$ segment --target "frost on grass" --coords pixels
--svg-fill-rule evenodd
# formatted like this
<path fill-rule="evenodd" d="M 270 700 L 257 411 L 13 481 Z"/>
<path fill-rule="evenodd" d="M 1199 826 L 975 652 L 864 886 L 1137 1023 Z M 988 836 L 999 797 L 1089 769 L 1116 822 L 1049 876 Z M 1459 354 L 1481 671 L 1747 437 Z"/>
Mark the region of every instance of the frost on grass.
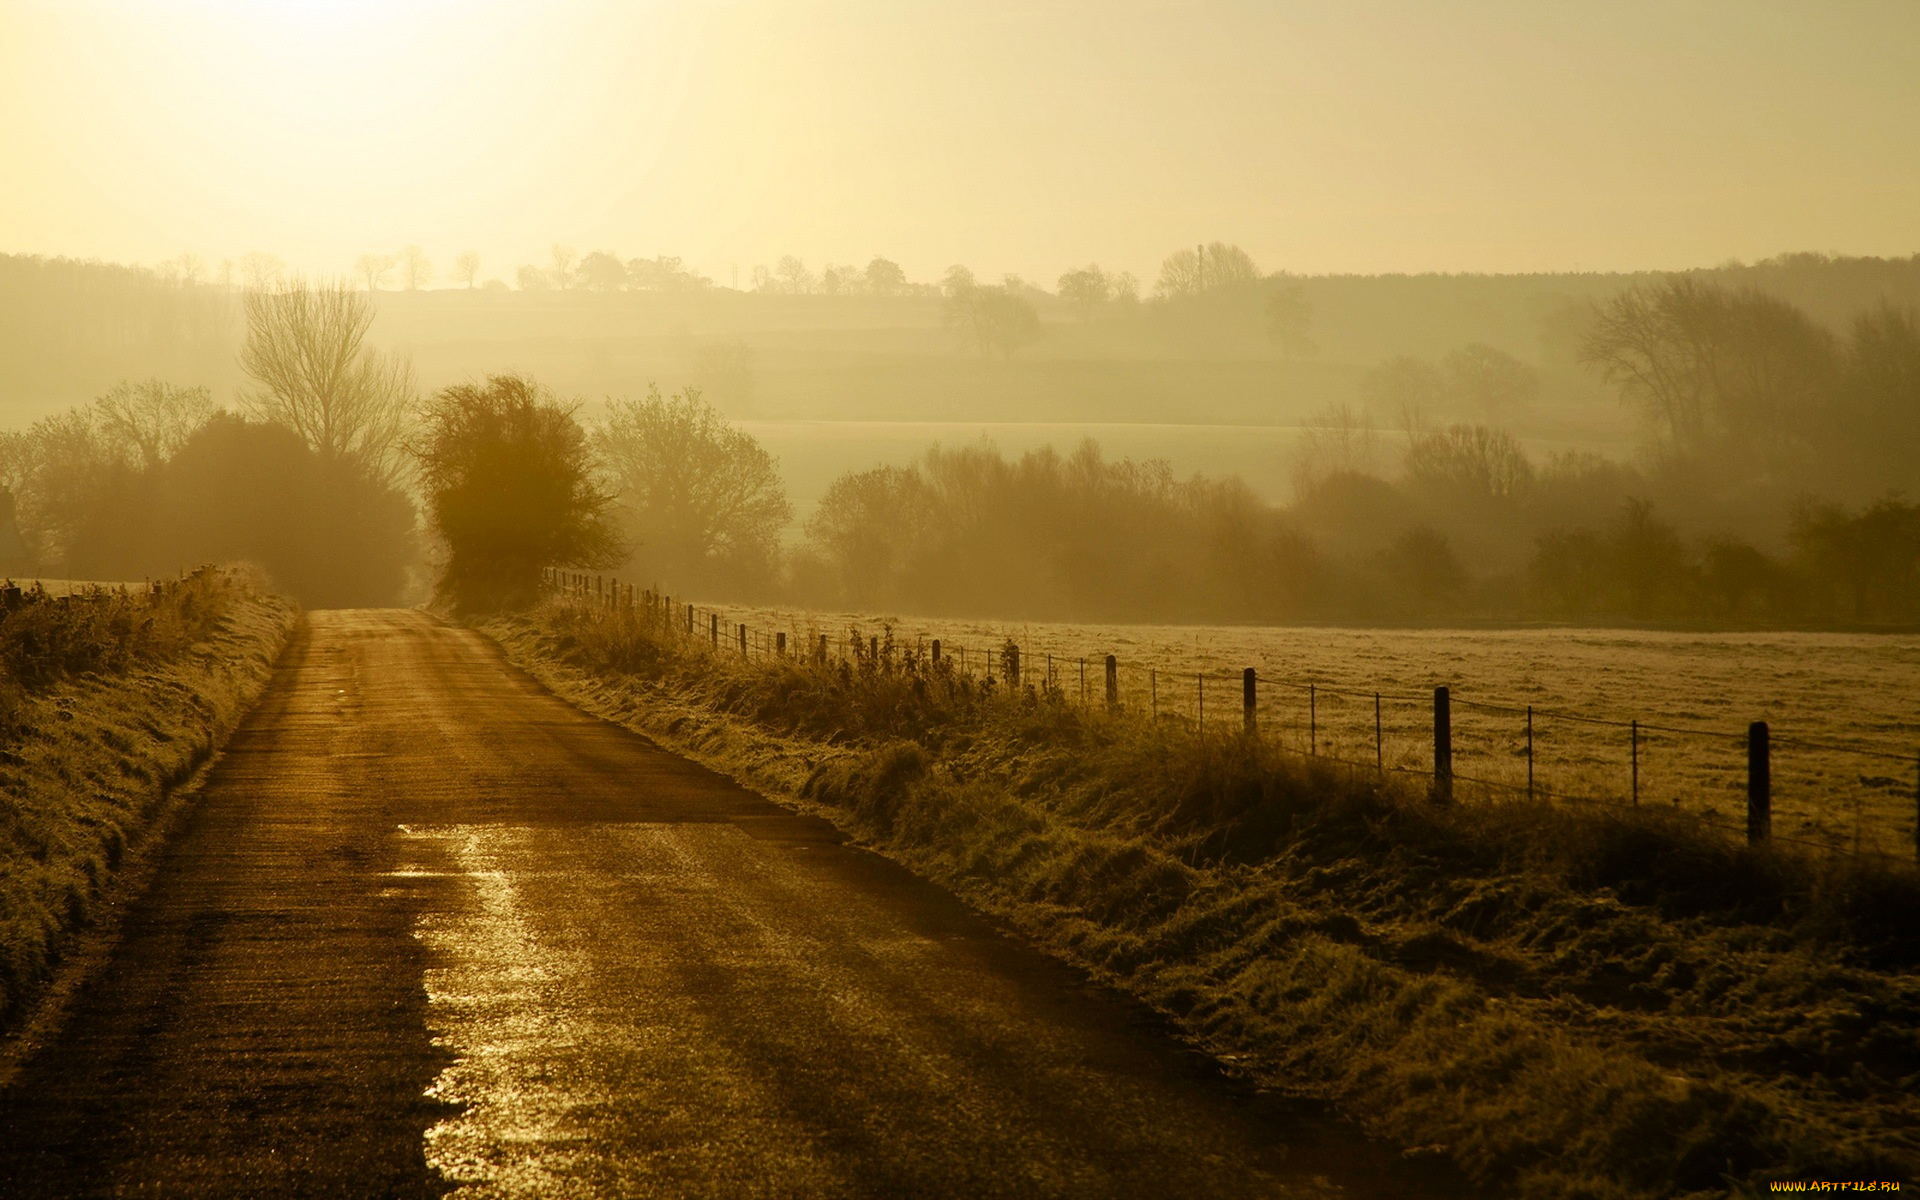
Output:
<path fill-rule="evenodd" d="M 1183 724 L 1083 711 L 1044 689 L 1008 697 L 1004 685 L 958 678 L 912 648 L 873 641 L 845 667 L 705 654 L 626 615 L 557 605 L 487 626 L 511 656 L 565 696 L 838 824 L 1015 925 L 1038 942 L 1168 1012 L 1194 1040 L 1271 1086 L 1325 1097 L 1387 1139 L 1449 1155 L 1477 1180 L 1521 1195 L 1617 1197 L 1713 1196 L 1775 1178 L 1903 1178 L 1920 1166 L 1920 994 L 1917 884 L 1911 871 L 1746 847 L 1673 811 L 1578 809 L 1522 804 L 1437 808 L 1414 788 L 1222 729 L 1197 736 Z"/>
<path fill-rule="evenodd" d="M 27 602 L 0 620 L 0 883 L 0 1023 L 16 1019 L 75 929 L 87 921 L 128 852 L 139 844 L 164 806 L 166 791 L 185 778 L 217 748 L 261 691 L 296 616 L 292 605 L 267 593 L 248 573 L 210 569 L 168 586 L 163 595 L 104 593 L 70 602 Z"/>

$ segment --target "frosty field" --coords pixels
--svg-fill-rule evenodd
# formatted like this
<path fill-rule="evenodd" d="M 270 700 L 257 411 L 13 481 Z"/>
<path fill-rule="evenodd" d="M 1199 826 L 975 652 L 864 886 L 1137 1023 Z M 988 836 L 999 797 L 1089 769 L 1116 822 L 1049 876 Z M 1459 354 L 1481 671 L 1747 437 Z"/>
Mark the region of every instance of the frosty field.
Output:
<path fill-rule="evenodd" d="M 1069 702 L 1087 702 L 1104 700 L 1104 656 L 1115 655 L 1122 704 L 1166 717 L 1239 725 L 1244 667 L 1257 671 L 1260 730 L 1290 746 L 1352 762 L 1357 770 L 1431 771 L 1433 687 L 1450 688 L 1455 769 L 1463 797 L 1498 799 L 1524 795 L 1528 784 L 1526 708 L 1533 707 L 1534 783 L 1537 796 L 1591 802 L 1634 803 L 1636 741 L 1639 804 L 1680 807 L 1737 832 L 1745 828 L 1747 727 L 1762 719 L 1771 727 L 1774 835 L 1825 847 L 1912 857 L 1920 780 L 1920 636 L 1805 633 L 1702 633 L 1595 629 L 1418 630 L 1049 624 L 917 618 L 732 606 L 718 608 L 723 648 L 737 648 L 737 624 L 747 624 L 751 653 L 771 653 L 774 631 L 787 631 L 790 645 L 815 646 L 825 633 L 835 657 L 845 652 L 849 630 L 876 637 L 888 623 L 902 647 L 941 638 L 944 654 L 975 676 L 998 670 L 992 657 L 1007 638 L 1021 645 L 1025 681 L 1051 674 Z M 701 605 L 700 633 L 708 632 L 707 607 Z"/>

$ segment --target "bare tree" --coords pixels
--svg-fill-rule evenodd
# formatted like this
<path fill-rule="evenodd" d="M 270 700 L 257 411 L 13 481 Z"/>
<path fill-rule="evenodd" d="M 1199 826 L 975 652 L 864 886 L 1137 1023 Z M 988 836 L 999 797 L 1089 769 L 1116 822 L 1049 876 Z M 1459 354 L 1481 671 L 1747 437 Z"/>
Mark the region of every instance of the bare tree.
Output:
<path fill-rule="evenodd" d="M 813 275 L 805 266 L 801 259 L 793 255 L 786 255 L 781 258 L 776 267 L 776 274 L 781 282 L 781 290 L 789 294 L 805 294 L 814 290 L 815 280 Z"/>
<path fill-rule="evenodd" d="M 456 257 L 453 270 L 454 278 L 463 282 L 468 290 L 473 290 L 480 269 L 481 259 L 477 251 L 467 250 Z"/>
<path fill-rule="evenodd" d="M 665 578 L 708 581 L 720 574 L 744 581 L 769 577 L 778 552 L 779 534 L 791 514 L 775 461 L 752 436 L 730 424 L 691 387 L 668 399 L 653 387 L 644 401 L 611 400 L 606 421 L 593 433 L 593 443 L 619 494 L 627 531 L 634 542 L 636 566 Z"/>
<path fill-rule="evenodd" d="M 96 399 L 95 409 L 102 434 L 142 467 L 151 468 L 171 458 L 216 410 L 207 387 L 178 387 L 154 377 L 138 383 L 124 381 Z"/>
<path fill-rule="evenodd" d="M 431 263 L 424 250 L 419 245 L 409 244 L 401 252 L 401 262 L 407 290 L 415 291 L 432 280 L 433 273 Z"/>
<path fill-rule="evenodd" d="M 1217 241 L 1191 250 L 1180 249 L 1163 261 L 1160 277 L 1155 290 L 1158 295 L 1168 298 L 1196 295 L 1222 287 L 1259 280 L 1260 273 L 1250 256 L 1239 246 Z"/>
<path fill-rule="evenodd" d="M 1089 320 L 1093 315 L 1109 298 L 1112 292 L 1112 286 L 1105 272 L 1095 263 L 1083 268 L 1063 273 L 1057 281 L 1058 295 L 1078 307 L 1083 321 Z"/>
<path fill-rule="evenodd" d="M 384 282 L 386 277 L 396 264 L 393 256 L 369 253 L 360 256 L 356 261 L 355 271 L 364 281 L 368 292 L 377 291 Z"/>
<path fill-rule="evenodd" d="M 550 254 L 552 265 L 550 276 L 553 286 L 564 289 L 572 286 L 574 279 L 574 268 L 579 256 L 574 248 L 558 243 L 550 245 Z"/>
<path fill-rule="evenodd" d="M 409 359 L 382 354 L 363 344 L 374 315 L 370 297 L 341 282 L 311 286 L 298 282 L 278 289 L 248 292 L 245 302 L 247 332 L 240 363 L 260 387 L 244 398 L 254 414 L 294 430 L 325 460 L 352 460 L 374 478 L 391 483 L 401 468 L 400 445 L 413 409 L 417 389 Z"/>
<path fill-rule="evenodd" d="M 285 273 L 285 265 L 277 256 L 261 251 L 248 251 L 241 259 L 240 268 L 246 288 L 258 290 L 273 287 L 279 284 Z"/>

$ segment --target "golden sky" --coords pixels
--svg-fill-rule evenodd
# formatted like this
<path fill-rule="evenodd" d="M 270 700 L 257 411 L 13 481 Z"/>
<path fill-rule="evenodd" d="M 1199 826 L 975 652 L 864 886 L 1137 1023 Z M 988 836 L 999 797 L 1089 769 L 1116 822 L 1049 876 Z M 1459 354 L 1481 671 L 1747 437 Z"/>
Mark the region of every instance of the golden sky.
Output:
<path fill-rule="evenodd" d="M 544 260 L 550 242 L 633 255 L 678 254 L 722 283 L 791 252 L 815 267 L 887 255 L 925 279 L 954 262 L 1046 281 L 1087 260 L 1151 278 L 1168 250 L 1206 239 L 1239 242 L 1266 268 L 1309 272 L 1681 267 L 1802 249 L 1886 255 L 1920 253 L 1920 4 L 1910 0 L 1628 0 L 1191 3 L 882 0 L 653 3 L 646 0 L 0 0 L 0 250 L 154 262 L 188 251 L 213 261 L 265 249 L 312 273 L 345 273 L 359 254 L 418 242 L 442 266 L 469 247 L 483 254 L 483 277 Z"/>

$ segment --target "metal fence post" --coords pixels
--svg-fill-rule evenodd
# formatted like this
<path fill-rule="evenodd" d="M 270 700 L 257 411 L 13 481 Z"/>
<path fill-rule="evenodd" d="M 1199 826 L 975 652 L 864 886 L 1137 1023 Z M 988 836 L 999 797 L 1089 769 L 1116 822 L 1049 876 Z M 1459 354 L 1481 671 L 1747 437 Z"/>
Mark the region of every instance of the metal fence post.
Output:
<path fill-rule="evenodd" d="M 1448 686 L 1439 686 L 1434 689 L 1433 728 L 1434 750 L 1433 785 L 1433 797 L 1436 802 L 1446 804 L 1451 802 L 1453 790 L 1453 773 L 1450 713 L 1450 692 Z"/>
<path fill-rule="evenodd" d="M 1769 840 L 1771 831 L 1771 793 L 1769 727 L 1763 720 L 1750 723 L 1748 738 L 1748 836 L 1750 844 L 1758 844 Z"/>

